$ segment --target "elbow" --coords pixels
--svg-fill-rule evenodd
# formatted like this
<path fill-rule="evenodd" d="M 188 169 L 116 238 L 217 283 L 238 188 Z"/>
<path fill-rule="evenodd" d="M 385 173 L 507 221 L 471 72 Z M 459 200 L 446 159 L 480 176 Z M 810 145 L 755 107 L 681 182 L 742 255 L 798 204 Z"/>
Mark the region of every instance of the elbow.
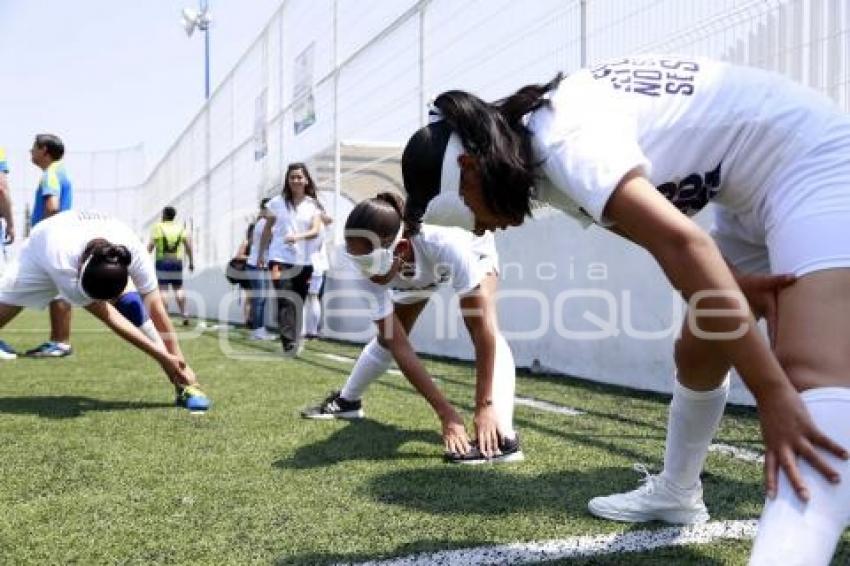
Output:
<path fill-rule="evenodd" d="M 672 262 L 680 262 L 684 259 L 704 256 L 717 248 L 710 235 L 693 222 L 687 222 L 673 230 L 668 231 L 659 238 L 657 245 L 650 250 L 662 265 Z"/>

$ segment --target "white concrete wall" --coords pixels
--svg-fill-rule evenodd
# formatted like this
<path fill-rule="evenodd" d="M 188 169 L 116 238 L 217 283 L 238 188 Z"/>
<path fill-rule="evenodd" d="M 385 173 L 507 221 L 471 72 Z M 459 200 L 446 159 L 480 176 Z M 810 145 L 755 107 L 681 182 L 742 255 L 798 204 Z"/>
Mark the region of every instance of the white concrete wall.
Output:
<path fill-rule="evenodd" d="M 502 269 L 499 308 L 500 325 L 512 348 L 518 366 L 652 391 L 670 392 L 674 373 L 672 353 L 684 306 L 649 253 L 597 227 L 584 228 L 560 213 L 553 213 L 544 218 L 527 222 L 524 226 L 496 234 Z M 412 336 L 418 350 L 425 353 L 468 360 L 472 359 L 472 347 L 450 293 L 445 289 L 423 313 Z M 364 316 L 340 315 L 341 309 L 365 307 L 364 302 L 331 300 L 327 308 L 326 332 L 330 336 L 346 339 L 362 340 L 371 335 L 370 323 Z M 752 398 L 737 378 L 730 397 L 732 402 L 752 404 Z M 345 282 L 333 281 L 328 290 L 347 288 Z M 710 222 L 710 211 L 700 217 L 702 224 Z"/>

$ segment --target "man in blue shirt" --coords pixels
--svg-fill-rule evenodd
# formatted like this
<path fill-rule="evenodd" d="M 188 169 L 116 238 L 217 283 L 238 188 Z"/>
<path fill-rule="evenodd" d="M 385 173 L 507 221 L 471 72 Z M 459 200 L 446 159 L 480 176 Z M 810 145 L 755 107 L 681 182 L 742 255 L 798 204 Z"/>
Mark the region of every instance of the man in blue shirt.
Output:
<path fill-rule="evenodd" d="M 31 221 L 33 227 L 43 220 L 59 212 L 71 209 L 73 198 L 73 188 L 62 161 L 65 152 L 64 145 L 60 138 L 52 134 L 38 134 L 30 151 L 32 163 L 42 169 L 43 173 L 35 195 Z M 49 305 L 51 328 L 50 340 L 26 352 L 26 356 L 41 358 L 65 357 L 73 353 L 69 343 L 72 306 L 67 302 L 58 297 Z"/>

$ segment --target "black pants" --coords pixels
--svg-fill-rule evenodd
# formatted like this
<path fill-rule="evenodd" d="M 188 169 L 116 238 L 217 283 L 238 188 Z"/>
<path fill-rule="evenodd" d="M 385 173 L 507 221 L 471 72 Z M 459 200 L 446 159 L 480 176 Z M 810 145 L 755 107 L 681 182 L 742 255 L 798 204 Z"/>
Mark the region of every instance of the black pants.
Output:
<path fill-rule="evenodd" d="M 284 348 L 298 341 L 302 328 L 303 308 L 305 299 L 308 293 L 309 282 L 313 269 L 311 265 L 294 265 L 271 261 L 269 266 L 272 270 L 277 310 L 277 318 L 281 341 Z M 280 276 L 275 276 L 279 270 Z"/>

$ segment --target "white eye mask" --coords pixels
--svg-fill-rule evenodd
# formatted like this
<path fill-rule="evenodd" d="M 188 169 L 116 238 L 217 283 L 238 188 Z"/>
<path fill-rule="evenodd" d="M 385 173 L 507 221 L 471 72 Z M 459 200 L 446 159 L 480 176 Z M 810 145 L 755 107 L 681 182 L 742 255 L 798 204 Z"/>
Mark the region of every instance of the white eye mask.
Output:
<path fill-rule="evenodd" d="M 402 222 L 396 235 L 389 247 L 377 247 L 367 254 L 355 255 L 345 252 L 348 259 L 352 261 L 367 279 L 374 276 L 384 276 L 389 273 L 392 268 L 394 257 L 394 251 L 402 237 L 404 229 L 404 223 Z"/>
<path fill-rule="evenodd" d="M 87 299 L 92 300 L 92 299 L 84 289 L 83 286 L 83 277 L 88 266 L 92 259 L 94 254 L 90 254 L 79 270 L 79 274 L 77 280 L 77 290 L 81 295 Z"/>
<path fill-rule="evenodd" d="M 465 153 L 460 137 L 455 133 L 451 133 L 443 158 L 440 185 L 440 191 L 428 204 L 422 219 L 423 223 L 459 227 L 471 231 L 475 229 L 475 217 L 473 212 L 463 201 L 459 194 L 461 181 L 461 169 L 457 159 Z"/>

